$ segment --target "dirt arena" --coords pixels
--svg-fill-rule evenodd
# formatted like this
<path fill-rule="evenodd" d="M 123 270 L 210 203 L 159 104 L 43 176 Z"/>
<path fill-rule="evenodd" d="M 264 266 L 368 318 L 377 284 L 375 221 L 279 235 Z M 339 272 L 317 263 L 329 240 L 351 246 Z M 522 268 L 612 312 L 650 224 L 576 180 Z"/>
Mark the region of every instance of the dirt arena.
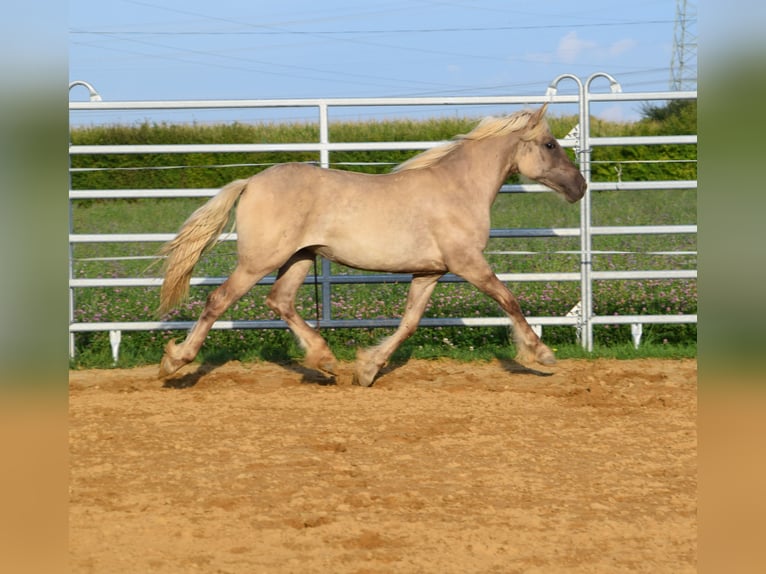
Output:
<path fill-rule="evenodd" d="M 156 367 L 122 370 L 70 371 L 70 565 L 73 573 L 408 573 L 697 572 L 697 366 L 695 360 L 563 360 L 553 367 L 532 371 L 512 362 L 467 363 L 413 360 L 385 371 L 372 388 L 351 387 L 348 363 L 334 385 L 294 365 L 229 363 L 216 367 L 190 366 L 165 385 L 155 378 Z"/>

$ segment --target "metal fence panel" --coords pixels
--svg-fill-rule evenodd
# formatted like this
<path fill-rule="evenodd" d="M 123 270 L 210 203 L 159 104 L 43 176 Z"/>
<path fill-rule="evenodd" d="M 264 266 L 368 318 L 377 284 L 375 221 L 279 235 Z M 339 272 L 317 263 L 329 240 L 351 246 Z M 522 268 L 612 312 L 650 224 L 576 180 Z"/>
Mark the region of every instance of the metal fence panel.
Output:
<path fill-rule="evenodd" d="M 529 317 L 528 321 L 539 330 L 544 325 L 575 326 L 585 349 L 592 350 L 593 326 L 599 324 L 630 324 L 634 326 L 634 342 L 640 339 L 640 325 L 659 323 L 697 323 L 697 314 L 597 316 L 593 313 L 593 284 L 597 280 L 696 279 L 697 269 L 613 271 L 593 271 L 593 236 L 608 235 L 697 234 L 697 226 L 692 224 L 664 225 L 593 226 L 591 211 L 591 192 L 604 190 L 627 191 L 679 189 L 697 189 L 697 180 L 591 182 L 591 149 L 601 146 L 661 145 L 670 144 L 693 145 L 697 143 L 697 135 L 629 137 L 592 137 L 590 133 L 590 102 L 659 101 L 697 98 L 696 92 L 646 92 L 626 93 L 616 90 L 616 82 L 609 74 L 596 73 L 584 81 L 567 73 L 554 80 L 544 96 L 386 98 L 336 98 L 318 99 L 112 102 L 107 101 L 69 102 L 70 112 L 102 112 L 106 110 L 180 110 L 306 108 L 316 109 L 320 141 L 310 143 L 194 144 L 164 145 L 69 145 L 70 157 L 81 155 L 246 152 L 317 152 L 321 166 L 328 166 L 330 152 L 366 150 L 424 150 L 440 143 L 431 141 L 391 142 L 349 142 L 329 141 L 329 108 L 351 107 L 519 105 L 534 105 L 548 102 L 579 105 L 579 124 L 560 144 L 574 149 L 589 188 L 580 205 L 580 228 L 492 229 L 491 238 L 536 237 L 580 237 L 580 249 L 574 252 L 580 259 L 578 272 L 546 273 L 498 273 L 502 281 L 575 281 L 580 283 L 581 299 L 575 312 L 559 317 Z M 76 332 L 110 331 L 113 348 L 118 349 L 121 331 L 187 329 L 193 324 L 188 321 L 127 321 L 79 322 L 74 319 L 77 290 L 99 287 L 138 288 L 159 287 L 162 279 L 139 277 L 107 278 L 76 278 L 73 273 L 73 247 L 78 244 L 139 243 L 165 242 L 173 237 L 175 233 L 77 233 L 72 227 L 70 215 L 69 310 L 70 356 L 74 356 Z M 318 275 L 308 275 L 306 282 L 321 285 L 324 305 L 323 326 L 335 328 L 372 327 L 392 327 L 398 324 L 397 318 L 363 319 L 339 319 L 332 316 L 330 301 L 332 286 L 347 283 L 364 284 L 408 282 L 411 276 L 399 274 L 332 274 L 330 263 L 325 260 Z M 70 189 L 70 214 L 74 202 L 88 199 L 201 198 L 213 196 L 219 190 L 206 188 L 152 189 Z M 507 318 L 491 317 L 423 318 L 422 326 L 499 326 L 508 324 Z M 213 329 L 268 329 L 285 327 L 282 321 L 262 320 L 256 321 L 218 321 Z M 503 185 L 501 193 L 538 193 L 548 189 L 538 184 Z M 578 95 L 557 95 L 558 82 L 572 80 L 578 85 Z M 590 93 L 590 83 L 600 77 L 610 81 L 611 93 Z M 193 277 L 191 285 L 220 285 L 224 277 Z M 446 275 L 442 282 L 462 281 L 454 275 Z M 224 241 L 236 241 L 236 233 L 221 236 Z M 273 277 L 266 277 L 261 284 L 273 282 Z"/>

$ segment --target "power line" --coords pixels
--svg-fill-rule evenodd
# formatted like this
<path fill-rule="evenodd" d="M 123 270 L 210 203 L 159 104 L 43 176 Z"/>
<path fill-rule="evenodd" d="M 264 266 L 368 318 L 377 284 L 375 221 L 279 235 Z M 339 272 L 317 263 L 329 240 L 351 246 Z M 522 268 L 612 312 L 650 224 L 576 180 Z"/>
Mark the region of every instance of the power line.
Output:
<path fill-rule="evenodd" d="M 623 26 L 626 36 L 642 26 L 667 29 L 674 21 L 659 14 L 644 19 L 617 13 L 611 21 L 607 12 L 594 13 L 596 22 L 583 22 L 574 14 L 559 14 L 558 21 L 570 20 L 570 24 L 553 23 L 540 16 L 532 24 L 480 25 L 506 20 L 475 21 L 458 19 L 464 26 L 427 26 L 411 19 L 395 22 L 389 27 L 378 17 L 351 25 L 347 19 L 361 15 L 344 13 L 342 17 L 323 13 L 321 18 L 306 18 L 306 14 L 290 14 L 301 19 L 285 22 L 251 21 L 222 14 L 204 14 L 189 8 L 175 8 L 140 0 L 122 0 L 128 3 L 182 15 L 181 21 L 194 16 L 194 22 L 148 23 L 143 31 L 129 20 L 117 20 L 116 26 L 96 24 L 70 27 L 70 45 L 146 59 L 134 61 L 126 58 L 111 62 L 112 71 L 121 64 L 146 75 L 159 63 L 169 62 L 203 66 L 209 68 L 247 72 L 249 78 L 254 74 L 315 82 L 332 81 L 333 90 L 343 90 L 350 85 L 380 88 L 408 93 L 396 95 L 419 95 L 423 93 L 489 93 L 542 85 L 548 80 L 518 82 L 506 77 L 522 65 L 539 62 L 543 65 L 558 64 L 558 57 L 552 44 L 549 53 L 530 53 L 526 44 L 518 49 L 481 49 L 481 43 L 470 41 L 472 34 L 505 34 L 528 31 L 538 37 L 546 30 L 565 30 L 584 29 L 603 30 L 605 36 Z M 408 64 L 423 54 L 418 66 L 442 66 L 438 81 L 428 81 L 425 74 L 396 74 L 386 71 L 394 68 L 401 52 L 405 52 Z M 478 67 L 487 61 L 499 71 L 483 81 L 467 81 L 463 72 L 463 61 L 471 61 L 464 66 Z M 265 51 L 311 44 L 302 52 L 310 56 L 293 61 L 279 54 L 269 59 Z M 655 70 L 622 65 L 623 60 L 617 60 L 617 68 L 651 85 Z M 373 56 L 386 59 L 385 65 L 372 64 L 361 56 L 369 46 Z M 344 51 L 340 54 L 320 59 L 317 47 Z M 389 4 L 410 11 L 412 0 Z M 590 63 L 578 61 L 567 65 L 577 68 L 590 68 Z M 422 43 L 411 41 L 418 35 L 428 35 L 429 40 Z M 103 53 L 98 54 L 98 66 L 104 66 Z M 667 80 L 668 67 L 664 71 L 663 85 Z M 368 21 L 373 29 L 361 29 Z"/>
<path fill-rule="evenodd" d="M 334 30 L 309 30 L 267 29 L 228 31 L 205 31 L 201 30 L 165 31 L 117 30 L 95 30 L 73 29 L 68 32 L 73 35 L 133 35 L 156 36 L 246 36 L 261 35 L 265 36 L 282 35 L 317 35 L 330 36 L 372 34 L 376 35 L 385 34 L 412 34 L 435 33 L 480 32 L 534 30 L 615 27 L 655 25 L 664 25 L 674 23 L 674 20 L 633 20 L 635 21 L 567 24 L 521 25 L 473 27 L 423 28 L 360 29 Z"/>

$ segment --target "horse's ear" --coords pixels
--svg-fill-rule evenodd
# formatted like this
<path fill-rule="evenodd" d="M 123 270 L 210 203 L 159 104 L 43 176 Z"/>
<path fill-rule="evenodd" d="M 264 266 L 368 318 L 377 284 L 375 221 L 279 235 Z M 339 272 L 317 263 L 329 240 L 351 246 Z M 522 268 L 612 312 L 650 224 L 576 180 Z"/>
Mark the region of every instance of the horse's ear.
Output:
<path fill-rule="evenodd" d="M 531 119 L 531 124 L 536 125 L 542 120 L 547 110 L 548 103 L 544 103 L 534 114 Z"/>

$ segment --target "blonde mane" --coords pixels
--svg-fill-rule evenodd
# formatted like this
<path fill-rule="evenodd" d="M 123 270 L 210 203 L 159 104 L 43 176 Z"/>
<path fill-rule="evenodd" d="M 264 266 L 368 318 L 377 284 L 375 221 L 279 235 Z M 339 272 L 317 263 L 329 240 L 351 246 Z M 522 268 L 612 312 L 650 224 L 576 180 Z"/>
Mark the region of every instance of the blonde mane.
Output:
<path fill-rule="evenodd" d="M 449 142 L 425 151 L 398 165 L 391 171 L 396 172 L 425 168 L 432 166 L 440 160 L 461 146 L 466 141 L 476 141 L 505 135 L 525 129 L 535 111 L 524 110 L 507 116 L 499 117 L 486 117 L 469 133 L 456 136 Z M 542 117 L 535 126 L 522 136 L 523 140 L 528 141 L 535 138 L 542 132 L 548 130 L 547 122 Z"/>

